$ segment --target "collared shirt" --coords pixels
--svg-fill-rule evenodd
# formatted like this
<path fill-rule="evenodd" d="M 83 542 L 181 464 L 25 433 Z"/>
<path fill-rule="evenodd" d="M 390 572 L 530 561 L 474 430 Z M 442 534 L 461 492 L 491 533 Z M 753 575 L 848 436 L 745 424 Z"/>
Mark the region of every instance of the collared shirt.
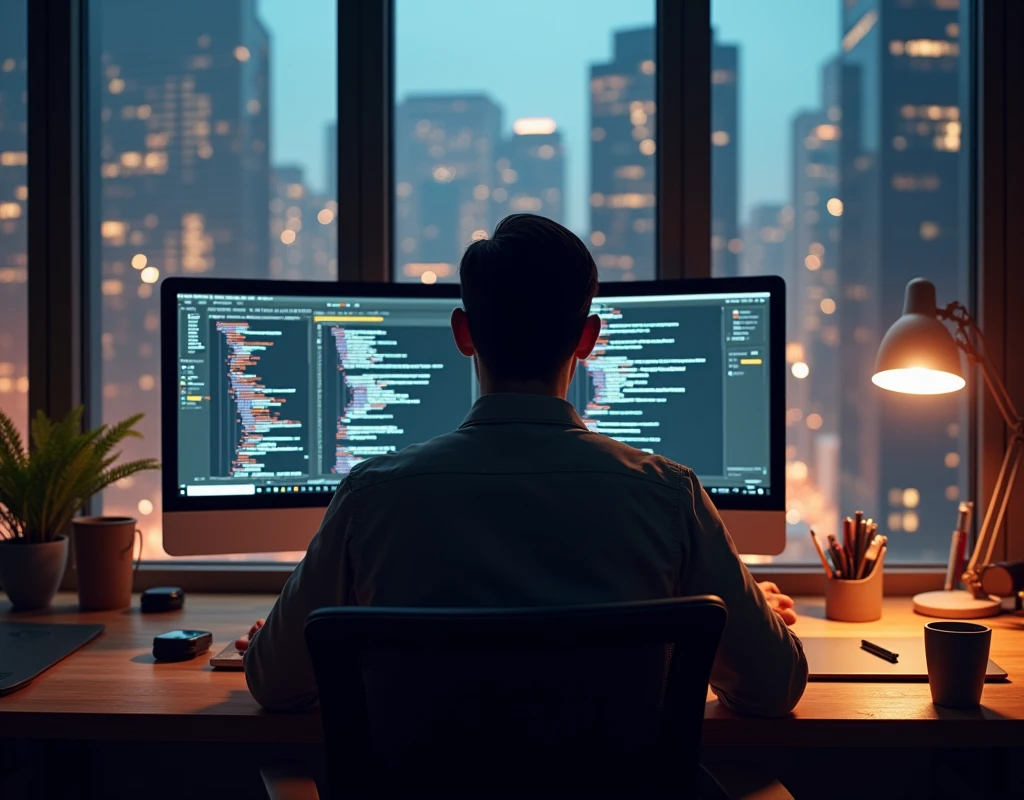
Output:
<path fill-rule="evenodd" d="M 316 685 L 302 630 L 308 614 L 319 607 L 345 605 L 428 607 L 524 607 L 636 601 L 705 594 L 719 595 L 728 607 L 728 620 L 711 675 L 712 687 L 722 702 L 737 712 L 780 716 L 792 710 L 806 686 L 807 664 L 799 641 L 776 616 L 740 559 L 715 507 L 690 469 L 589 431 L 569 403 L 547 395 L 491 394 L 479 398 L 459 430 L 392 454 L 360 462 L 342 481 L 304 558 L 287 581 L 262 630 L 253 637 L 244 660 L 247 682 L 254 697 L 268 709 L 297 709 L 316 701 Z"/>

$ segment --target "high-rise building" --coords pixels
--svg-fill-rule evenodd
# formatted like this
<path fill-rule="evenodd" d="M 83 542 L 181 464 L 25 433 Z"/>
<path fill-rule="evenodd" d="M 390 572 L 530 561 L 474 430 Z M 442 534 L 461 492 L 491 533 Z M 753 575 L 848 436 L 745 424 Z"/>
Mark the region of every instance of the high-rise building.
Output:
<path fill-rule="evenodd" d="M 0 320 L 0 405 L 24 433 L 28 416 L 27 313 L 27 217 L 28 213 L 27 156 L 27 3 L 19 0 L 4 5 L 0 27 Z"/>
<path fill-rule="evenodd" d="M 794 212 L 787 279 L 789 314 L 787 325 L 787 341 L 796 345 L 809 372 L 791 394 L 791 406 L 801 412 L 796 441 L 799 452 L 806 458 L 813 459 L 813 443 L 818 436 L 838 432 L 838 355 L 839 335 L 838 312 L 840 301 L 840 216 L 836 215 L 839 192 L 839 146 L 842 132 L 841 109 L 837 95 L 841 64 L 836 60 L 823 69 L 821 109 L 797 113 L 792 124 L 791 155 L 791 192 Z M 830 487 L 832 503 L 838 504 L 838 486 Z"/>
<path fill-rule="evenodd" d="M 492 193 L 511 185 L 499 180 L 496 174 L 501 138 L 501 108 L 488 97 L 483 95 L 446 95 L 442 96 L 410 96 L 396 107 L 394 140 L 396 191 L 396 266 L 401 278 L 427 281 L 457 281 L 457 265 L 466 246 L 475 238 L 486 236 L 496 222 Z"/>
<path fill-rule="evenodd" d="M 740 261 L 739 274 L 745 276 L 768 275 L 781 275 L 788 280 L 789 274 L 789 238 L 793 224 L 793 207 L 779 204 L 763 204 L 755 206 L 751 209 L 744 234 L 744 244 Z"/>
<path fill-rule="evenodd" d="M 960 146 L 961 142 L 960 49 L 957 3 L 907 3 L 900 0 L 862 0 L 844 5 L 840 87 L 841 135 L 839 150 L 840 191 L 826 210 L 841 219 L 839 325 L 841 468 L 842 507 L 863 509 L 879 520 L 881 529 L 891 535 L 909 534 L 925 539 L 913 550 L 920 558 L 944 561 L 962 479 L 960 461 L 965 435 L 959 396 L 920 397 L 884 392 L 871 385 L 876 349 L 885 330 L 901 313 L 906 282 L 922 273 L 935 282 L 941 303 L 968 296 L 968 271 L 960 260 Z"/>
<path fill-rule="evenodd" d="M 326 172 L 324 185 L 327 198 L 337 201 L 338 195 L 338 127 L 336 122 L 326 126 L 325 132 L 326 154 Z"/>
<path fill-rule="evenodd" d="M 787 444 L 794 448 L 794 459 L 803 463 L 809 472 L 808 485 L 814 487 L 821 500 L 821 509 L 834 518 L 838 515 L 839 495 L 835 440 L 839 427 L 838 398 L 839 292 L 839 217 L 834 214 L 839 193 L 838 154 L 841 135 L 841 113 L 832 96 L 832 82 L 838 74 L 838 64 L 831 64 L 824 70 L 821 109 L 797 113 L 791 127 L 791 188 L 793 218 L 787 258 L 787 356 L 791 365 L 787 379 Z M 827 463 L 818 464 L 818 455 L 825 453 Z M 819 517 L 811 524 L 822 524 Z"/>
<path fill-rule="evenodd" d="M 561 134 L 557 129 L 555 120 L 548 118 L 525 118 L 514 121 L 512 136 L 502 143 L 496 169 L 497 186 L 491 195 L 498 219 L 508 214 L 525 212 L 539 214 L 564 224 L 565 192 L 565 150 Z"/>
<path fill-rule="evenodd" d="M 337 204 L 336 199 L 315 195 L 308 189 L 301 166 L 274 167 L 272 174 L 270 236 L 270 277 L 294 280 L 335 280 L 337 273 Z"/>
<path fill-rule="evenodd" d="M 734 45 L 726 45 L 712 42 L 711 103 L 711 164 L 714 186 L 711 202 L 712 229 L 711 233 L 712 275 L 726 277 L 739 275 L 740 254 L 744 245 L 739 230 L 739 47 Z"/>
<path fill-rule="evenodd" d="M 148 442 L 127 444 L 126 456 L 152 455 L 159 441 L 159 280 L 170 275 L 264 278 L 269 277 L 270 170 L 268 156 L 269 125 L 268 90 L 269 41 L 251 0 L 220 0 L 213 9 L 206 0 L 184 0 L 166 5 L 120 0 L 105 0 L 99 19 L 100 63 L 98 105 L 100 135 L 97 170 L 102 181 L 98 228 L 101 237 L 102 361 L 103 419 L 118 419 L 139 411 L 148 412 L 140 427 Z M 147 472 L 109 491 L 104 499 L 108 512 L 136 513 L 137 502 L 158 513 L 159 477 Z M 141 36 L 139 31 L 159 31 L 159 36 Z"/>
<path fill-rule="evenodd" d="M 656 123 L 655 32 L 653 27 L 615 33 L 613 60 L 608 63 L 591 65 L 590 244 L 598 265 L 601 280 L 623 280 L 654 277 L 655 235 Z"/>

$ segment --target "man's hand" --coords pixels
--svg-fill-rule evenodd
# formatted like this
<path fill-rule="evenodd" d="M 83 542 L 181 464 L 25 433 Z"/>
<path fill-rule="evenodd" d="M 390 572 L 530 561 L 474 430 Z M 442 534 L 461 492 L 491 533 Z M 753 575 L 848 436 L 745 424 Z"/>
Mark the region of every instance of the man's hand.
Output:
<path fill-rule="evenodd" d="M 246 651 L 249 645 L 251 638 L 255 635 L 257 631 L 261 629 L 265 623 L 265 620 L 259 619 L 251 628 L 248 634 L 236 640 L 236 649 L 242 652 Z"/>
<path fill-rule="evenodd" d="M 777 585 L 770 581 L 757 583 L 767 601 L 770 608 L 787 626 L 793 625 L 797 620 L 797 615 L 794 609 L 794 602 L 791 597 L 781 593 Z"/>

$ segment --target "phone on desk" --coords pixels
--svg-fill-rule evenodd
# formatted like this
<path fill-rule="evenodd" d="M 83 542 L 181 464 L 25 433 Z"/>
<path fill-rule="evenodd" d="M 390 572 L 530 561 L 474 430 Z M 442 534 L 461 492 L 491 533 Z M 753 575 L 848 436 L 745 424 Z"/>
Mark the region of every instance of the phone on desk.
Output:
<path fill-rule="evenodd" d="M 180 661 L 190 659 L 208 650 L 213 640 L 213 634 L 208 631 L 178 629 L 164 633 L 153 638 L 153 657 L 159 661 Z"/>

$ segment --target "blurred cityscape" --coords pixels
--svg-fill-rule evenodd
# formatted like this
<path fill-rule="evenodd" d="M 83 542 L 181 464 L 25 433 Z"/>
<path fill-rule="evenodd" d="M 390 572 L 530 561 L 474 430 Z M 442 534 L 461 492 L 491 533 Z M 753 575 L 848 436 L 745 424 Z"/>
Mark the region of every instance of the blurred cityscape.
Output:
<path fill-rule="evenodd" d="M 961 218 L 961 46 L 957 0 L 910 4 L 897 0 L 831 0 L 843 6 L 835 57 L 820 68 L 820 103 L 791 117 L 787 202 L 755 203 L 740 217 L 742 46 L 714 40 L 712 54 L 712 265 L 715 276 L 780 274 L 787 280 L 787 501 L 791 543 L 782 561 L 812 559 L 806 526 L 833 532 L 840 516 L 861 508 L 891 536 L 892 558 L 906 562 L 944 562 L 964 478 L 965 410 L 958 398 L 908 398 L 883 394 L 870 383 L 875 349 L 888 324 L 900 314 L 906 281 L 921 274 L 936 282 L 941 301 L 970 297 Z M 94 75 L 99 195 L 102 420 L 112 421 L 143 410 L 145 441 L 125 448 L 131 457 L 160 451 L 158 283 L 169 274 L 329 281 L 337 275 L 337 127 L 324 130 L 327 175 L 310 177 L 299 166 L 271 163 L 269 72 L 274 48 L 251 0 L 219 0 L 215 15 L 203 0 L 180 0 L 172 7 L 129 0 L 105 0 Z M 455 281 L 461 251 L 508 213 L 529 211 L 564 221 L 567 195 L 566 160 L 589 158 L 589 230 L 583 231 L 605 280 L 651 279 L 655 276 L 657 120 L 654 29 L 615 31 L 612 59 L 590 65 L 590 153 L 569 153 L 557 119 L 537 117 L 505 121 L 500 99 L 480 92 L 400 97 L 394 116 L 396 280 Z M 0 53 L 0 404 L 19 421 L 27 420 L 27 152 L 25 0 L 5 6 Z M 149 558 L 160 553 L 160 479 L 155 472 L 128 479 L 105 493 L 103 513 L 139 516 Z M 158 25 L 160 37 L 136 35 Z"/>

